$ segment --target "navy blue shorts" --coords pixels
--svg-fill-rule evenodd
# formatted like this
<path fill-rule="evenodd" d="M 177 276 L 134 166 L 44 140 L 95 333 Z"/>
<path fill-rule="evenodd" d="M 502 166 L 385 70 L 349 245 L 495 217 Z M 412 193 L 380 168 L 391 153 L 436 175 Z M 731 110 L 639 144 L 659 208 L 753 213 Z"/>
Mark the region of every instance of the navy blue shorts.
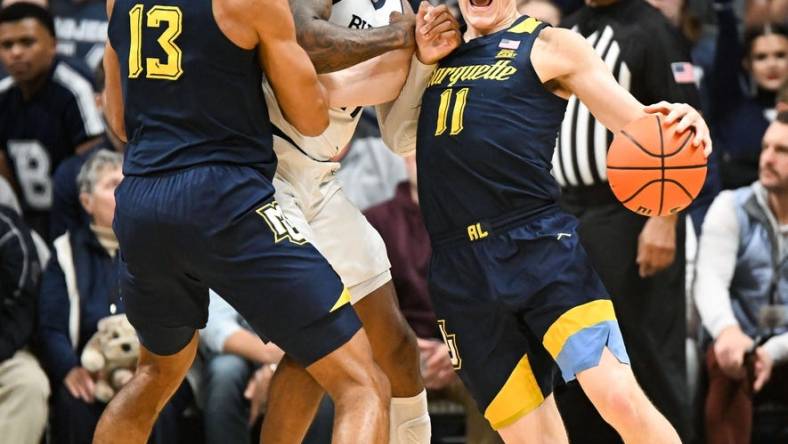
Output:
<path fill-rule="evenodd" d="M 489 422 L 496 429 L 509 425 L 539 406 L 557 385 L 575 378 L 576 373 L 597 366 L 603 349 L 607 345 L 621 362 L 629 362 L 610 298 L 601 281 L 593 269 L 576 233 L 576 218 L 554 209 L 526 220 L 472 224 L 462 237 L 434 243 L 429 276 L 429 287 L 441 332 L 450 349 L 453 364 Z"/>
<path fill-rule="evenodd" d="M 121 289 L 128 316 L 146 348 L 158 355 L 169 355 L 177 352 L 189 342 L 195 330 L 204 327 L 207 319 L 210 287 L 227 300 L 263 338 L 270 339 L 303 365 L 309 365 L 347 342 L 360 328 L 360 322 L 349 303 L 349 294 L 330 265 L 285 219 L 273 198 L 274 190 L 270 180 L 253 168 L 229 165 L 206 165 L 162 175 L 126 177 L 117 189 L 114 228 L 118 238 L 124 266 Z"/>

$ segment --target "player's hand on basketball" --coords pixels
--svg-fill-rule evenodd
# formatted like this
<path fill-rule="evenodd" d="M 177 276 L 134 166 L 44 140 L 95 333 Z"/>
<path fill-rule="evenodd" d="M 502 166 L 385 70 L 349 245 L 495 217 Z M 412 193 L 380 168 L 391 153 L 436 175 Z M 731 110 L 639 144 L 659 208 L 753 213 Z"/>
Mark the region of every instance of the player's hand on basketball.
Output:
<path fill-rule="evenodd" d="M 731 326 L 724 329 L 718 336 L 715 341 L 713 346 L 716 359 L 722 371 L 728 376 L 735 379 L 740 379 L 745 376 L 744 363 L 744 355 L 753 345 L 754 341 L 745 334 L 744 334 L 739 326 Z"/>
<path fill-rule="evenodd" d="M 675 258 L 676 248 L 676 230 L 677 216 L 672 215 L 668 216 L 658 216 L 649 218 L 643 228 L 639 236 L 638 243 L 638 251 L 636 261 L 639 266 L 639 274 L 641 278 L 650 277 L 670 266 L 673 262 Z"/>
<path fill-rule="evenodd" d="M 269 365 L 266 364 L 256 371 L 250 379 L 244 392 L 244 396 L 250 403 L 249 425 L 253 425 L 264 412 L 266 407 L 270 383 L 274 373 L 274 369 Z"/>
<path fill-rule="evenodd" d="M 436 63 L 459 46 L 461 41 L 458 22 L 445 4 L 434 7 L 425 1 L 421 1 L 416 17 L 416 54 L 420 62 L 426 65 L 431 65 Z"/>
<path fill-rule="evenodd" d="M 95 394 L 95 383 L 91 375 L 84 367 L 76 366 L 69 371 L 64 379 L 64 385 L 72 396 L 85 402 L 91 404 L 95 401 L 94 392 Z"/>
<path fill-rule="evenodd" d="M 774 362 L 773 360 L 764 347 L 758 347 L 755 351 L 755 379 L 753 389 L 755 393 L 759 392 L 770 379 Z"/>
<path fill-rule="evenodd" d="M 703 149 L 704 154 L 707 158 L 712 152 L 712 144 L 710 136 L 710 131 L 705 121 L 698 111 L 690 105 L 682 103 L 671 103 L 664 101 L 659 102 L 659 103 L 647 106 L 644 110 L 649 113 L 660 113 L 666 115 L 665 122 L 670 123 L 678 122 L 676 129 L 680 133 L 690 129 L 694 130 L 694 135 L 691 142 L 692 146 Z"/>

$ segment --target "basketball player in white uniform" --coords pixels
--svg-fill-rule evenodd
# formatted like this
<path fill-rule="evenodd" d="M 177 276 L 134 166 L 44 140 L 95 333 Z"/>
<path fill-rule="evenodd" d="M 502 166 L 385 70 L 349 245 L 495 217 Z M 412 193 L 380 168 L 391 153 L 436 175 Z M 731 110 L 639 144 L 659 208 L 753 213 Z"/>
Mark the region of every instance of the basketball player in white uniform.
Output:
<path fill-rule="evenodd" d="M 403 7 L 399 0 L 338 0 L 291 0 L 299 42 L 308 52 L 329 94 L 331 104 L 329 128 L 319 137 L 303 137 L 284 117 L 268 84 L 264 85 L 271 120 L 274 127 L 274 149 L 279 160 L 275 180 L 276 198 L 282 213 L 284 235 L 309 241 L 325 256 L 343 280 L 371 342 L 375 359 L 389 379 L 392 393 L 390 443 L 429 444 L 430 428 L 426 395 L 419 369 L 419 352 L 414 334 L 399 311 L 385 246 L 380 236 L 361 213 L 346 197 L 334 176 L 340 164 L 334 160 L 351 140 L 361 113 L 361 105 L 375 105 L 394 100 L 399 94 L 408 75 L 413 52 L 415 20 L 412 13 L 402 16 Z M 301 442 L 322 395 L 322 390 L 298 364 L 285 357 L 272 383 L 261 442 Z M 384 105 L 377 108 L 381 125 L 385 127 L 386 109 Z M 414 56 L 413 70 L 421 69 Z"/>

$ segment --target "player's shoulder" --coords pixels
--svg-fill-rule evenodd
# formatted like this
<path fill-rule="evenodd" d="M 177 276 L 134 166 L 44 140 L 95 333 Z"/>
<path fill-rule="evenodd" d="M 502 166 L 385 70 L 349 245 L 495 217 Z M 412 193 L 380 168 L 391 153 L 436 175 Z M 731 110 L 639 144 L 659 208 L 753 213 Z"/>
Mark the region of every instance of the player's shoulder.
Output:
<path fill-rule="evenodd" d="M 543 57 L 550 58 L 566 56 L 572 58 L 581 54 L 586 48 L 589 45 L 583 36 L 569 29 L 548 26 L 543 28 L 536 37 L 533 45 L 532 58 L 538 58 Z"/>

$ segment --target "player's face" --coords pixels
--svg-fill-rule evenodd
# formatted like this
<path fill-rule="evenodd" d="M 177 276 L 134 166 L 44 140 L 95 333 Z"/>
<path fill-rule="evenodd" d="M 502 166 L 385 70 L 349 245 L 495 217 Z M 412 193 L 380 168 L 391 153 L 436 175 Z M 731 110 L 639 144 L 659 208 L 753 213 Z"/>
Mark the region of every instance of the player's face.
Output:
<path fill-rule="evenodd" d="M 43 25 L 33 18 L 27 18 L 14 22 L 8 22 L 0 25 L 0 60 L 8 73 L 18 82 L 26 82 L 37 78 L 48 71 L 55 55 L 55 41 Z"/>
<path fill-rule="evenodd" d="M 111 228 L 115 210 L 115 200 L 114 193 L 116 188 L 123 179 L 121 168 L 118 166 L 109 166 L 99 171 L 99 177 L 95 184 L 92 193 L 82 193 L 81 200 L 86 211 L 91 217 L 94 224 L 100 227 Z"/>
<path fill-rule="evenodd" d="M 773 122 L 769 127 L 763 138 L 763 146 L 760 158 L 759 180 L 764 187 L 771 192 L 780 193 L 788 193 L 788 124 L 784 124 L 779 122 Z"/>
<path fill-rule="evenodd" d="M 516 0 L 460 0 L 459 4 L 461 12 L 465 21 L 468 26 L 468 34 L 473 37 L 489 34 L 505 28 L 519 15 L 516 8 Z"/>
<path fill-rule="evenodd" d="M 752 74 L 755 81 L 762 88 L 771 91 L 777 91 L 780 87 L 788 78 L 788 38 L 781 35 L 772 34 L 759 37 L 754 40 L 752 44 L 752 49 L 749 61 Z"/>

